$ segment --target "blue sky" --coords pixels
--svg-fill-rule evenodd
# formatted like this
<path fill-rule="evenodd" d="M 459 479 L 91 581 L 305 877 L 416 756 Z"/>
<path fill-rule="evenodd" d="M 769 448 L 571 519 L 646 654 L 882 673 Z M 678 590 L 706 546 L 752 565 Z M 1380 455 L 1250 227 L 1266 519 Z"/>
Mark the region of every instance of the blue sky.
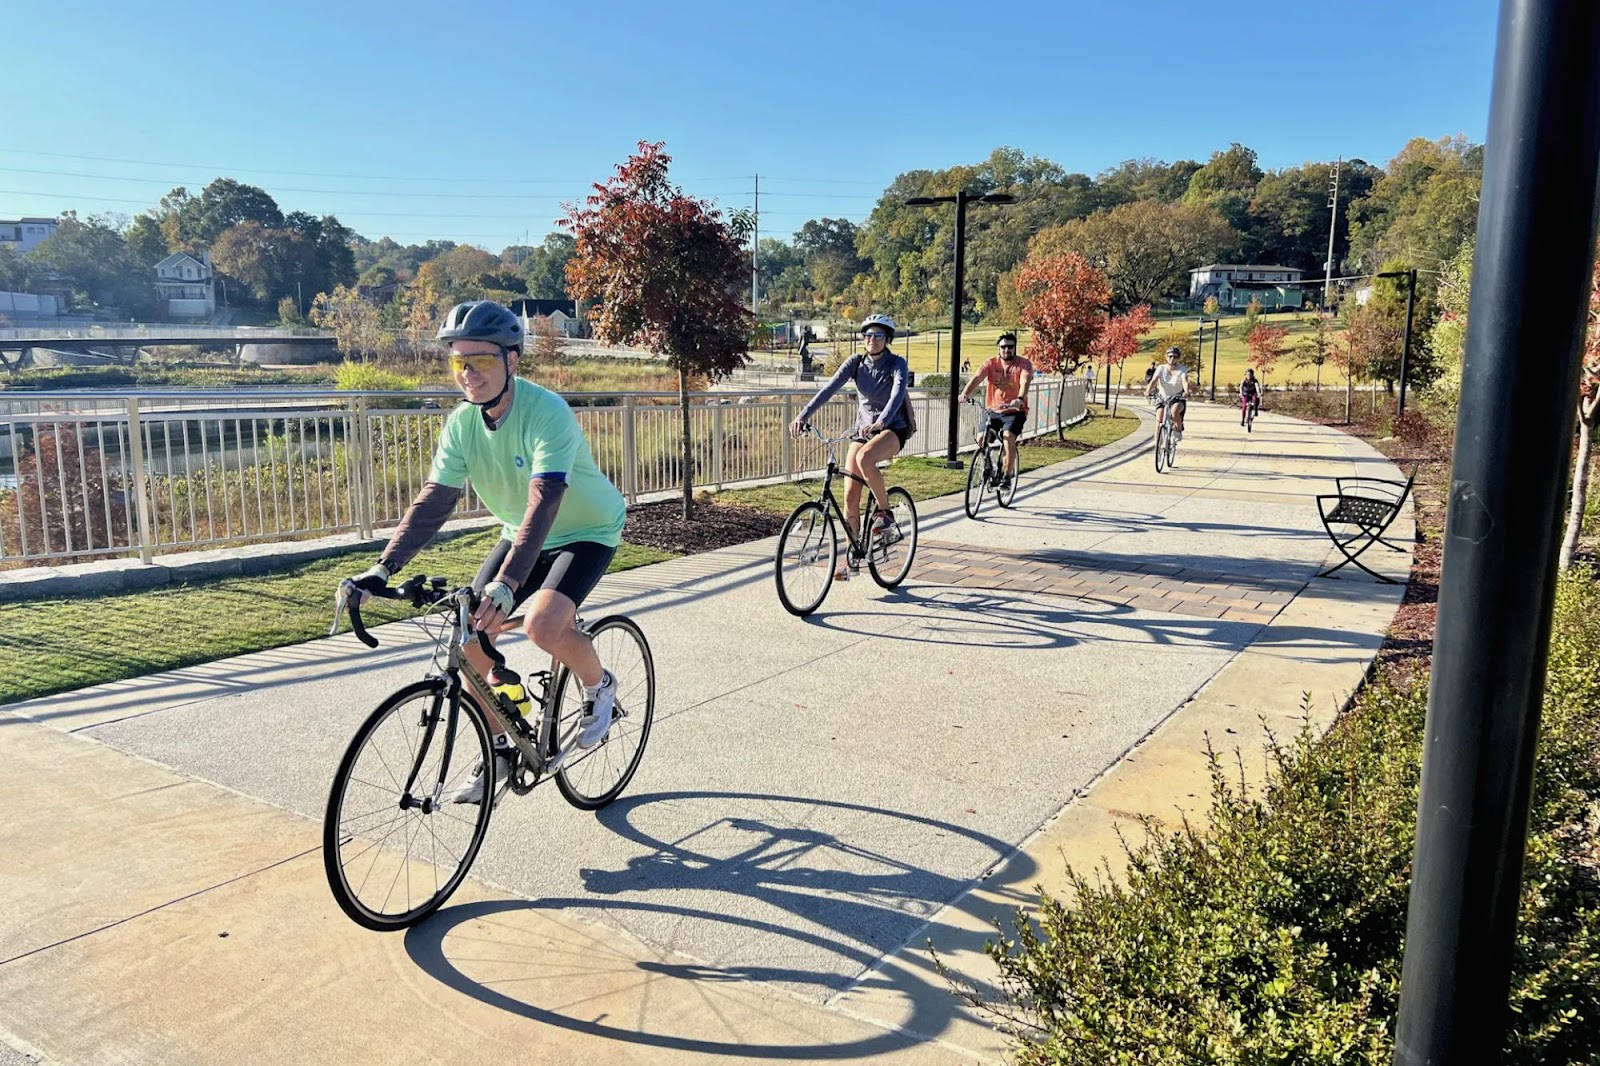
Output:
<path fill-rule="evenodd" d="M 811 216 L 863 218 L 897 172 L 977 162 L 1002 144 L 1093 174 L 1130 157 L 1201 158 L 1235 140 L 1253 147 L 1267 168 L 1344 155 L 1383 164 L 1412 136 L 1484 138 L 1497 5 L 1485 0 L 1356 0 L 1218 5 L 1176 0 L 851 3 L 618 2 L 565 5 L 460 0 L 455 3 L 242 0 L 156 9 L 122 0 L 22 0 L 8 7 L 6 71 L 12 105 L 0 141 L 0 215 L 141 211 L 178 183 L 194 189 L 223 174 L 265 187 L 285 209 L 335 214 L 368 237 L 448 238 L 492 248 L 549 232 L 563 202 L 580 197 L 641 139 L 665 140 L 681 185 L 730 207 L 749 204 L 753 174 L 762 174 L 762 234 L 786 236 Z"/>

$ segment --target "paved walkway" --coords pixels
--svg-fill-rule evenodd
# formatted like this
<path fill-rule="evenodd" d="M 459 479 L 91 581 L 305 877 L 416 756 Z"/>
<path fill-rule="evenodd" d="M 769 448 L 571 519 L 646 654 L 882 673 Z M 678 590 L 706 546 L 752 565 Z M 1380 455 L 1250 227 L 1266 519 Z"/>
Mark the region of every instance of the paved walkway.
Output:
<path fill-rule="evenodd" d="M 435 918 L 405 935 L 374 935 L 349 924 L 329 898 L 318 852 L 321 812 L 334 765 L 354 728 L 382 693 L 419 676 L 424 652 L 404 623 L 379 630 L 385 647 L 371 654 L 346 636 L 17 705 L 0 712 L 0 802 L 9 815 L 0 847 L 0 1031 L 64 1062 L 473 1061 L 504 1052 L 532 1062 L 718 1062 L 750 1059 L 968 1062 L 998 1059 L 1001 1041 L 953 997 L 923 948 L 927 942 L 980 986 L 989 974 L 981 943 L 992 919 L 1062 880 L 1064 861 L 1085 869 L 1118 852 L 1117 825 L 1205 805 L 1204 741 L 1256 751 L 1262 723 L 1291 729 L 1307 689 L 1314 721 L 1324 723 L 1365 672 L 1400 595 L 1364 577 L 1310 581 L 1329 553 L 1311 498 L 1339 475 L 1395 473 L 1367 445 L 1332 430 L 1265 416 L 1246 437 L 1224 410 L 1195 406 L 1175 471 L 1155 474 L 1145 434 L 1023 479 L 1014 510 L 967 521 L 957 501 L 925 507 L 918 566 L 900 591 L 847 582 L 806 622 L 784 614 L 772 590 L 770 541 L 617 574 L 603 582 L 590 616 L 615 607 L 638 618 L 652 641 L 661 682 L 652 746 L 627 795 L 599 815 L 580 814 L 547 789 L 504 803 L 470 880 Z M 1392 554 L 1379 562 L 1403 574 L 1408 559 Z"/>

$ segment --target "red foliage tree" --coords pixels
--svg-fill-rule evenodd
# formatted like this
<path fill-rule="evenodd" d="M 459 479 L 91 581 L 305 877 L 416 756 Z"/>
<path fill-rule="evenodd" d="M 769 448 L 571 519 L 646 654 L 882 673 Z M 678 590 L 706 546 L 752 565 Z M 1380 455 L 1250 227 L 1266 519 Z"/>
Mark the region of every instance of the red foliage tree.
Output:
<path fill-rule="evenodd" d="M 693 459 L 687 387 L 691 374 L 720 379 L 745 362 L 752 317 L 741 301 L 748 285 L 748 260 L 735 235 L 713 204 L 688 196 L 668 180 L 669 158 L 660 143 L 640 142 L 636 152 L 604 184 L 596 184 L 582 207 L 568 204 L 560 224 L 576 236 L 576 251 L 565 269 L 571 296 L 597 302 L 589 313 L 597 337 L 607 343 L 637 345 L 664 357 L 678 373 L 682 424 L 683 510 L 686 521 L 692 514 Z"/>
<path fill-rule="evenodd" d="M 1030 256 L 1018 272 L 1014 283 L 1025 301 L 1020 321 L 1033 332 L 1027 354 L 1039 371 L 1071 373 L 1092 349 L 1106 327 L 1105 308 L 1111 297 L 1111 288 L 1104 276 L 1075 251 L 1041 256 Z"/>
<path fill-rule="evenodd" d="M 1270 374 L 1278 361 L 1288 350 L 1286 339 L 1288 332 L 1286 327 L 1261 324 L 1254 327 L 1245 339 L 1250 352 L 1246 361 L 1262 376 Z"/>
<path fill-rule="evenodd" d="M 82 446 L 77 425 L 40 423 L 31 443 L 24 444 L 17 463 L 17 486 L 14 492 L 0 492 L 0 543 L 8 553 L 46 556 L 37 562 L 56 566 L 101 558 L 91 550 L 128 546 L 131 537 L 123 484 L 116 473 L 101 476 L 102 458 L 97 448 Z"/>
<path fill-rule="evenodd" d="M 1119 366 L 1138 351 L 1139 338 L 1153 329 L 1155 324 L 1149 304 L 1139 304 L 1127 313 L 1113 316 L 1107 323 L 1092 348 L 1095 361 L 1108 370 L 1115 366 Z"/>

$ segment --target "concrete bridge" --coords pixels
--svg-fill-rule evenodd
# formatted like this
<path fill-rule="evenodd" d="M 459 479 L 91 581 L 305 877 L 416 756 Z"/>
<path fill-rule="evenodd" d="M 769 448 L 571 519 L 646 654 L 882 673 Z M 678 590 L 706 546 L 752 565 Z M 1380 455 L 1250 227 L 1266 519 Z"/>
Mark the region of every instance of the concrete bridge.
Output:
<path fill-rule="evenodd" d="M 235 345 L 241 358 L 245 355 L 244 346 L 291 346 L 302 351 L 307 347 L 333 348 L 336 339 L 330 331 L 306 328 L 153 325 L 144 325 L 0 329 L 0 363 L 18 367 L 35 365 L 35 349 L 82 357 L 63 361 L 94 363 L 102 361 L 127 362 L 117 351 L 174 345 Z"/>

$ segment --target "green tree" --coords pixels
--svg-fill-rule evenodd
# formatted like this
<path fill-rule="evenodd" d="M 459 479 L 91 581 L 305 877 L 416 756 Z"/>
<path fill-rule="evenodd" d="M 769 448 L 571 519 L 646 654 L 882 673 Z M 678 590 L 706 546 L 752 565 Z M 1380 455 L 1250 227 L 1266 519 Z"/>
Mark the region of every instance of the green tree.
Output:
<path fill-rule="evenodd" d="M 310 317 L 316 327 L 333 330 L 338 348 L 347 357 L 369 357 L 382 351 L 388 339 L 377 306 L 363 297 L 356 288 L 340 285 L 331 293 L 318 293 L 313 302 Z"/>
<path fill-rule="evenodd" d="M 1368 272 L 1385 260 L 1401 257 L 1426 263 L 1446 260 L 1475 235 L 1482 170 L 1482 147 L 1459 137 L 1433 141 L 1417 138 L 1407 143 L 1372 186 L 1369 195 L 1351 203 L 1349 260 L 1356 269 Z"/>
<path fill-rule="evenodd" d="M 1474 252 L 1473 244 L 1464 244 L 1445 266 L 1437 285 L 1437 315 L 1430 329 L 1429 346 L 1440 366 L 1440 375 L 1432 388 L 1449 408 L 1454 409 L 1459 400 Z"/>
<path fill-rule="evenodd" d="M 576 241 L 570 234 L 557 232 L 546 236 L 539 246 L 531 250 L 519 267 L 528 296 L 539 299 L 556 299 L 569 298 L 566 276 L 566 266 L 574 254 Z"/>
<path fill-rule="evenodd" d="M 199 211 L 195 237 L 203 244 L 210 244 L 225 230 L 245 222 L 254 222 L 267 229 L 276 229 L 284 226 L 284 217 L 275 200 L 263 189 L 228 178 L 216 178 L 202 190 L 199 200 Z"/>
<path fill-rule="evenodd" d="M 170 251 L 158 220 L 147 214 L 136 215 L 122 237 L 133 262 L 145 264 L 153 272 L 153 267 L 169 255 Z"/>
<path fill-rule="evenodd" d="M 1155 200 L 1170 203 L 1181 199 L 1187 191 L 1193 176 L 1203 165 L 1190 159 L 1170 164 L 1157 160 L 1144 158 L 1128 160 L 1117 166 L 1101 173 L 1095 183 L 1101 207 L 1110 207 L 1118 204 L 1143 200 Z"/>
<path fill-rule="evenodd" d="M 688 386 L 690 374 L 720 378 L 744 363 L 752 319 L 742 302 L 748 281 L 748 261 L 742 247 L 712 204 L 689 197 L 669 181 L 669 159 L 660 143 L 639 142 L 638 150 L 580 206 L 570 206 L 561 223 L 576 236 L 576 253 L 568 268 L 569 287 L 577 298 L 598 301 L 594 332 L 605 342 L 641 345 L 666 359 L 678 373 L 682 429 L 683 518 L 692 518 L 693 453 L 690 432 Z"/>
<path fill-rule="evenodd" d="M 30 251 L 27 256 L 35 279 L 50 278 L 67 288 L 69 303 L 81 308 L 93 305 L 112 306 L 129 315 L 142 318 L 153 312 L 155 303 L 154 279 L 148 264 L 136 263 L 119 229 L 107 217 L 91 215 L 81 219 L 70 210 L 61 217 L 57 231 Z"/>
<path fill-rule="evenodd" d="M 1189 269 L 1216 260 L 1237 244 L 1237 233 L 1219 216 L 1208 208 L 1182 204 L 1165 204 L 1155 201 L 1138 201 L 1040 232 L 1030 247 L 1036 252 L 1077 251 L 1104 273 L 1112 288 L 1114 302 L 1122 308 L 1184 291 Z"/>

